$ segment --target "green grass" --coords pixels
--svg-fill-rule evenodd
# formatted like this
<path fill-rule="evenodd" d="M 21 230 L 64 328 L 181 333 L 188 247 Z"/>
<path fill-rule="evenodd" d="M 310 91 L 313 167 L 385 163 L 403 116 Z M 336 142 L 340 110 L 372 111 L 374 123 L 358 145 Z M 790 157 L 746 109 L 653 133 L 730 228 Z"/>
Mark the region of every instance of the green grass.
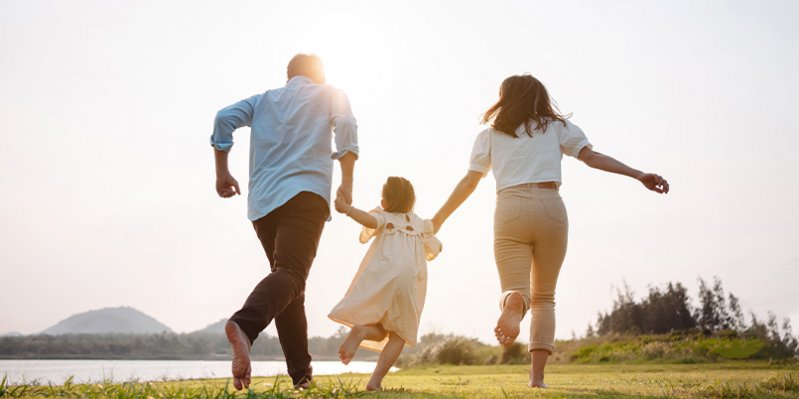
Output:
<path fill-rule="evenodd" d="M 254 378 L 250 391 L 235 392 L 225 379 L 168 382 L 74 384 L 70 381 L 61 386 L 9 385 L 4 381 L 0 385 L 0 398 L 60 397 L 107 398 L 220 398 L 386 398 L 651 398 L 799 398 L 799 367 L 795 365 L 770 366 L 767 362 L 726 362 L 705 364 L 606 364 L 600 365 L 554 364 L 547 367 L 547 381 L 551 388 L 544 390 L 526 388 L 527 366 L 420 366 L 390 374 L 384 382 L 386 392 L 370 393 L 362 391 L 369 375 L 361 374 L 348 374 L 337 376 L 318 376 L 314 387 L 304 391 L 293 390 L 287 377 Z"/>
<path fill-rule="evenodd" d="M 556 352 L 553 361 L 561 363 L 600 364 L 605 363 L 703 363 L 736 360 L 745 360 L 766 359 L 770 357 L 765 351 L 767 344 L 766 340 L 755 338 L 718 337 L 706 337 L 699 334 L 689 335 L 665 335 L 609 336 L 559 342 L 556 346 Z"/>

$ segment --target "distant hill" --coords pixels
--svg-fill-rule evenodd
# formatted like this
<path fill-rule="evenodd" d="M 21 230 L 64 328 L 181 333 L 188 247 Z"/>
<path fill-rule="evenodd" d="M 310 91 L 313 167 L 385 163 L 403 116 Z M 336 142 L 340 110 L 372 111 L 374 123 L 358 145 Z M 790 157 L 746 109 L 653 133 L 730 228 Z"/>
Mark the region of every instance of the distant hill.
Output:
<path fill-rule="evenodd" d="M 192 332 L 192 334 L 224 334 L 224 327 L 228 319 L 229 318 L 224 318 L 220 320 L 209 325 L 202 329 Z"/>
<path fill-rule="evenodd" d="M 74 315 L 43 331 L 42 334 L 54 335 L 71 334 L 106 334 L 110 333 L 129 334 L 149 334 L 165 332 L 173 332 L 169 327 L 136 309 L 129 307 L 117 307 L 90 311 Z"/>
<path fill-rule="evenodd" d="M 19 337 L 24 335 L 16 331 L 10 331 L 12 332 L 0 333 L 0 337 L 4 337 L 2 336 L 9 337 Z"/>

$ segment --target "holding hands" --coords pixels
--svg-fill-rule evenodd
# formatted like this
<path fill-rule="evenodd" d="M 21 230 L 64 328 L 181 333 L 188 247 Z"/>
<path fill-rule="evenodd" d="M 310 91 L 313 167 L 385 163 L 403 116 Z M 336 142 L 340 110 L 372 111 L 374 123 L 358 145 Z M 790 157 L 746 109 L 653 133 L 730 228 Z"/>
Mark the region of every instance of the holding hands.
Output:
<path fill-rule="evenodd" d="M 334 202 L 334 205 L 337 212 L 345 214 L 349 212 L 352 209 L 351 200 L 349 204 L 346 199 L 343 195 L 338 195 L 337 193 L 337 196 Z"/>
<path fill-rule="evenodd" d="M 340 213 L 347 213 L 352 207 L 352 185 L 350 184 L 342 183 L 337 190 L 335 199 L 334 204 L 336 211 Z"/>

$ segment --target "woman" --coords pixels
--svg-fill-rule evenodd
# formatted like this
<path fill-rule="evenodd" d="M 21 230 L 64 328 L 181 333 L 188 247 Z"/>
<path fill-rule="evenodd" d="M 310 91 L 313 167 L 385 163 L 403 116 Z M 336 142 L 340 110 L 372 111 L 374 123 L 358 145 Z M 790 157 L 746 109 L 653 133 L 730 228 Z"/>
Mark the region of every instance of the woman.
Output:
<path fill-rule="evenodd" d="M 635 178 L 648 189 L 663 194 L 670 190 L 667 181 L 659 175 L 636 170 L 606 155 L 594 151 L 581 129 L 569 122 L 552 104 L 544 85 L 531 75 L 516 75 L 504 80 L 500 89 L 499 100 L 484 113 L 483 122 L 492 124 L 477 136 L 472 151 L 469 170 L 433 219 L 436 232 L 446 220 L 470 195 L 491 168 L 497 184 L 497 200 L 494 222 L 494 252 L 502 290 L 500 304 L 501 312 L 494 333 L 502 345 L 511 346 L 520 332 L 519 324 L 527 310 L 531 311 L 531 331 L 529 347 L 531 354 L 530 387 L 544 387 L 544 369 L 548 358 L 554 349 L 555 318 L 554 295 L 558 276 L 566 251 L 568 227 L 567 213 L 558 191 L 561 181 L 560 162 L 563 154 L 575 157 L 594 168 Z"/>

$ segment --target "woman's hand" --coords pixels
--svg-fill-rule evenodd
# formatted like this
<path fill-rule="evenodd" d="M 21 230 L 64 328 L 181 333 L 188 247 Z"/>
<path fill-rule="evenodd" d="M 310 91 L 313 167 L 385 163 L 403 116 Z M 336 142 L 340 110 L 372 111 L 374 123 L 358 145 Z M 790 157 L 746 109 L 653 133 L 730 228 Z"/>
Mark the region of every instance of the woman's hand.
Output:
<path fill-rule="evenodd" d="M 444 222 L 437 217 L 433 217 L 431 220 L 431 221 L 433 225 L 433 230 L 434 234 L 437 234 L 441 227 L 443 223 Z"/>
<path fill-rule="evenodd" d="M 666 179 L 659 175 L 652 173 L 643 173 L 636 178 L 648 189 L 654 191 L 658 193 L 664 194 L 669 192 L 669 185 Z"/>
<path fill-rule="evenodd" d="M 624 175 L 635 178 L 641 182 L 647 189 L 663 194 L 668 193 L 669 189 L 668 183 L 662 176 L 652 173 L 644 173 L 628 166 L 610 156 L 594 151 L 589 146 L 585 146 L 579 153 L 578 158 L 589 166 L 593 168 L 605 171 Z"/>
<path fill-rule="evenodd" d="M 352 207 L 351 205 L 347 203 L 347 199 L 343 196 L 340 195 L 335 198 L 334 204 L 336 211 L 340 213 L 347 213 Z"/>

